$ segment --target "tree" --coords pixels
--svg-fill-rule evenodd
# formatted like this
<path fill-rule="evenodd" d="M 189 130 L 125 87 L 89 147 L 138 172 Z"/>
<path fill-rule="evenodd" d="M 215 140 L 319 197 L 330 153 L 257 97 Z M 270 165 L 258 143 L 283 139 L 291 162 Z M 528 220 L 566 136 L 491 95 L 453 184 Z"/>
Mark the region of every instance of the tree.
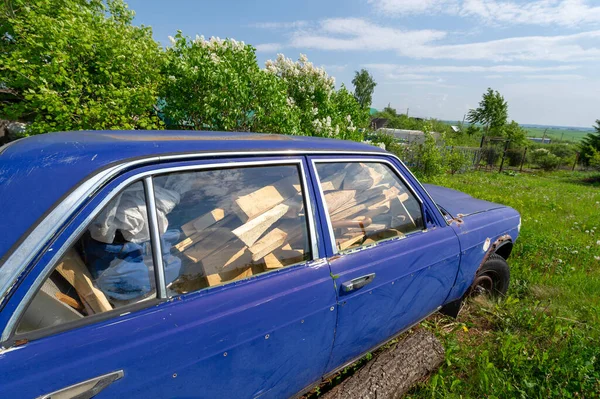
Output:
<path fill-rule="evenodd" d="M 508 116 L 508 107 L 507 103 L 498 91 L 494 91 L 490 88 L 488 88 L 487 92 L 483 94 L 482 100 L 479 104 L 479 108 L 468 110 L 467 119 L 471 124 L 478 123 L 484 126 L 486 134 L 503 135 L 503 129 L 506 124 Z"/>
<path fill-rule="evenodd" d="M 513 120 L 508 124 L 504 126 L 504 131 L 506 138 L 510 140 L 513 147 L 518 147 L 524 145 L 526 140 L 526 131 L 520 127 L 518 123 Z"/>
<path fill-rule="evenodd" d="M 585 138 L 581 141 L 580 146 L 580 152 L 581 158 L 583 162 L 587 167 L 592 161 L 592 159 L 596 159 L 597 155 L 596 155 L 600 150 L 600 119 L 598 119 L 595 126 L 593 126 L 596 132 L 587 134 Z"/>
<path fill-rule="evenodd" d="M 122 0 L 7 0 L 0 3 L 0 69 L 3 95 L 0 99 L 0 118 L 30 122 L 25 133 L 32 134 L 63 130 L 160 128 L 160 122 L 153 108 L 156 103 L 160 78 L 161 48 L 153 39 L 151 29 L 147 27 L 138 27 L 131 24 L 134 15 Z"/>
<path fill-rule="evenodd" d="M 233 39 L 222 40 L 213 37 L 206 41 L 202 35 L 193 40 L 179 32 L 171 39 L 172 46 L 167 49 L 163 72 L 166 79 L 161 91 L 165 103 L 163 110 L 166 119 L 177 128 L 201 130 L 245 131 L 299 134 L 299 122 L 287 97 L 287 88 L 284 82 L 259 67 L 256 60 L 255 49 L 251 46 Z"/>
<path fill-rule="evenodd" d="M 355 76 L 352 82 L 355 88 L 354 95 L 361 107 L 365 108 L 369 108 L 372 102 L 372 96 L 375 88 L 377 84 L 367 70 L 363 68 L 359 71 L 355 71 Z"/>

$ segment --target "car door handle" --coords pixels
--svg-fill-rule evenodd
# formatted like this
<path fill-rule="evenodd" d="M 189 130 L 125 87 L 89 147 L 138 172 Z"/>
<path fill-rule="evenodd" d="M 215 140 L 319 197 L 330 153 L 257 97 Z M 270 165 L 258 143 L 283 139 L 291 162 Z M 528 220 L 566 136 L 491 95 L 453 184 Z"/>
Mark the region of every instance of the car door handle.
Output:
<path fill-rule="evenodd" d="M 372 282 L 375 276 L 375 272 L 367 275 L 356 278 L 346 282 L 342 283 L 342 291 L 347 292 L 355 290 L 361 288 L 366 285 Z"/>
<path fill-rule="evenodd" d="M 36 399 L 89 399 L 94 397 L 105 388 L 114 382 L 120 379 L 124 376 L 123 370 L 120 370 L 93 378 L 70 386 L 51 393 L 40 396 Z"/>

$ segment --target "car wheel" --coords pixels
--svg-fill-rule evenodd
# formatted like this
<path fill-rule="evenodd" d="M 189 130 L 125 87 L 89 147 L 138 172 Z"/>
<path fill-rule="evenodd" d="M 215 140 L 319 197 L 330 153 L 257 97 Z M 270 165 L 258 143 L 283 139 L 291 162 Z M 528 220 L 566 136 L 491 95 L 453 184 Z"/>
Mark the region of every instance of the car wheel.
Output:
<path fill-rule="evenodd" d="M 508 264 L 504 258 L 496 254 L 492 254 L 479 270 L 476 276 L 470 291 L 472 296 L 485 295 L 495 298 L 502 297 L 506 295 L 509 286 L 510 272 Z"/>

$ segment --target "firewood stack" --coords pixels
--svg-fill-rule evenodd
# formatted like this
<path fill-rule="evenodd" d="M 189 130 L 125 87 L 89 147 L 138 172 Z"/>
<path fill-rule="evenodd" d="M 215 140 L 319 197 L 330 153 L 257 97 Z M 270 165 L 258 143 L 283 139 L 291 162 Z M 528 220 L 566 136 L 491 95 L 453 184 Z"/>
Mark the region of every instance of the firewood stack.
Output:
<path fill-rule="evenodd" d="M 305 260 L 307 238 L 306 225 L 300 184 L 297 174 L 274 181 L 270 184 L 254 190 L 245 195 L 233 196 L 221 201 L 218 207 L 184 224 L 181 229 L 186 237 L 174 246 L 187 259 L 188 271 L 182 280 L 186 283 L 181 290 L 187 291 L 247 277 L 268 270 L 275 269 Z"/>

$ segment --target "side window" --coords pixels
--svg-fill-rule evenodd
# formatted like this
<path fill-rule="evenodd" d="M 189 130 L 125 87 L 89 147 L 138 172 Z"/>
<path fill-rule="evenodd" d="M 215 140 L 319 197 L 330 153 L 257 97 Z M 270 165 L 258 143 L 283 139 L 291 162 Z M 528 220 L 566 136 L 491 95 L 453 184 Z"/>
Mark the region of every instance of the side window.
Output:
<path fill-rule="evenodd" d="M 22 317 L 17 328 L 17 334 L 59 325 L 95 314 L 105 312 L 127 305 L 154 298 L 156 294 L 147 210 L 143 183 L 137 182 L 128 187 L 108 203 L 82 235 L 64 254 L 31 302 Z"/>
<path fill-rule="evenodd" d="M 154 177 L 155 197 L 164 254 L 163 258 L 169 296 L 190 292 L 259 274 L 308 260 L 311 256 L 305 209 L 298 166 L 294 165 L 250 167 L 167 174 Z"/>
<path fill-rule="evenodd" d="M 409 233 L 423 229 L 423 221 L 420 204 L 399 178 L 387 165 L 380 163 L 348 162 L 334 163 L 317 163 L 316 168 L 324 196 L 335 239 L 335 244 L 339 252 L 374 243 L 388 238 L 401 237 Z"/>

